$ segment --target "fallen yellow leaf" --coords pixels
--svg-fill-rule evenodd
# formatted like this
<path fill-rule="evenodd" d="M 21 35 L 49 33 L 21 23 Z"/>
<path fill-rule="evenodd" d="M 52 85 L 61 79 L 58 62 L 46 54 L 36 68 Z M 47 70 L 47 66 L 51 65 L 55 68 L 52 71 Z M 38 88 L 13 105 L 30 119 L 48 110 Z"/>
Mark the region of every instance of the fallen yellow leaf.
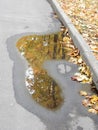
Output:
<path fill-rule="evenodd" d="M 79 92 L 81 96 L 87 96 L 88 95 L 86 91 L 81 91 Z"/>

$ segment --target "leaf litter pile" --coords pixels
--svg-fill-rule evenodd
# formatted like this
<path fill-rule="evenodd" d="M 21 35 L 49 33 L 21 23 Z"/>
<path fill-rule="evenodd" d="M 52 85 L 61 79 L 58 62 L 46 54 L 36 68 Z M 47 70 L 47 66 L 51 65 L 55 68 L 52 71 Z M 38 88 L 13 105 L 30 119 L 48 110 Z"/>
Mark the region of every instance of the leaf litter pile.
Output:
<path fill-rule="evenodd" d="M 68 15 L 75 26 L 82 35 L 92 50 L 94 55 L 95 55 L 95 56 L 98 61 L 98 0 L 57 0 L 62 8 L 65 12 Z"/>
<path fill-rule="evenodd" d="M 65 45 L 66 53 L 67 57 L 69 57 L 68 61 L 72 62 L 79 65 L 79 72 L 76 72 L 73 77 L 71 77 L 72 80 L 77 81 L 81 83 L 87 83 L 91 84 L 91 88 L 92 92 L 90 93 L 85 92 L 87 91 L 80 91 L 80 95 L 85 97 L 85 98 L 82 102 L 83 105 L 88 108 L 88 112 L 95 113 L 93 114 L 98 114 L 98 91 L 96 89 L 92 80 L 92 75 L 90 71 L 90 69 L 82 59 L 82 56 L 80 56 L 79 50 L 75 47 L 70 37 L 68 36 L 67 38 L 66 35 L 63 39 L 63 41 Z"/>
<path fill-rule="evenodd" d="M 87 93 L 86 91 L 82 91 L 82 90 L 79 92 L 81 96 L 84 96 L 85 98 L 84 100 L 83 98 L 82 104 L 86 107 L 88 108 L 88 112 L 96 114 L 98 114 L 98 95 L 97 97 L 98 92 L 95 88 L 95 87 L 90 88 L 92 89 L 93 92 L 94 90 L 94 94 Z"/>
<path fill-rule="evenodd" d="M 68 15 L 75 26 L 82 35 L 90 47 L 97 60 L 98 60 L 98 1 L 96 0 L 57 0 L 62 8 L 65 12 Z M 72 78 L 72 80 L 75 80 L 84 83 L 90 83 L 92 85 L 92 89 L 96 90 L 92 93 L 94 94 L 89 94 L 85 91 L 80 91 L 80 95 L 85 97 L 85 98 L 82 102 L 82 104 L 86 107 L 88 107 L 88 112 L 95 113 L 93 114 L 98 114 L 98 92 L 94 86 L 93 88 L 93 83 L 92 78 L 89 67 L 84 63 L 79 53 L 78 49 L 74 48 L 71 44 L 69 45 L 68 45 L 70 49 L 69 49 L 68 55 L 70 55 L 70 61 L 80 65 L 79 69 L 80 73 L 75 73 L 75 74 Z M 69 39 L 64 39 L 65 41 Z M 71 50 L 72 48 L 72 51 L 69 50 Z"/>

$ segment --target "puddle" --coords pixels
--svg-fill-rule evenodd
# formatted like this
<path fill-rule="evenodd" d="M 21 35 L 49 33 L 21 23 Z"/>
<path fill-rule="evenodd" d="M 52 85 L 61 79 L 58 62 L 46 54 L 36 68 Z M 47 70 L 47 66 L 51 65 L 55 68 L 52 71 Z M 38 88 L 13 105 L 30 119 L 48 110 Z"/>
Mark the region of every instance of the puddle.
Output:
<path fill-rule="evenodd" d="M 55 34 L 45 35 L 39 36 L 41 35 L 31 35 L 22 37 L 17 43 L 16 46 L 21 54 L 21 55 L 25 57 L 29 64 L 28 68 L 26 72 L 25 79 L 26 86 L 30 94 L 32 95 L 33 99 L 41 105 L 52 110 L 55 109 L 55 110 L 61 106 L 64 100 L 63 97 L 62 92 L 60 88 L 56 82 L 52 77 L 50 77 L 46 70 L 43 67 L 43 63 L 48 60 L 55 60 L 68 59 L 68 55 L 66 58 L 66 51 L 64 48 L 63 39 L 64 31 L 63 33 L 62 31 Z M 68 72 L 70 69 L 71 68 L 68 68 Z M 61 70 L 62 74 L 63 73 L 62 71 L 64 70 Z M 63 66 L 59 67 L 59 69 Z"/>
<path fill-rule="evenodd" d="M 30 33 L 24 33 L 26 34 L 21 34 L 15 35 L 7 39 L 7 48 L 9 53 L 10 59 L 14 62 L 13 71 L 13 83 L 14 97 L 17 103 L 18 104 L 25 109 L 31 113 L 32 113 L 39 117 L 43 123 L 47 126 L 47 130 L 63 130 L 70 129 L 71 125 L 70 122 L 74 119 L 71 117 L 69 117 L 69 113 L 75 114 L 78 117 L 82 115 L 91 117 L 95 122 L 97 126 L 97 123 L 98 117 L 94 115 L 88 113 L 86 109 L 83 108 L 85 107 L 81 105 L 81 102 L 83 98 L 79 95 L 79 91 L 82 89 L 85 90 L 86 87 L 87 89 L 87 84 L 84 89 L 83 88 L 84 85 L 81 84 L 71 80 L 71 76 L 75 74 L 74 73 L 78 71 L 78 66 L 74 64 L 67 61 L 65 60 L 69 58 L 66 56 L 67 50 L 65 52 L 65 59 L 57 59 L 45 60 L 41 65 L 41 69 L 46 72 L 49 77 L 58 84 L 58 87 L 61 88 L 60 91 L 60 96 L 62 97 L 62 101 L 60 103 L 56 108 L 48 109 L 41 104 L 37 103 L 32 97 L 32 93 L 34 93 L 34 92 L 33 88 L 30 95 L 28 91 L 25 86 L 26 84 L 27 86 L 27 81 L 26 83 L 24 82 L 26 77 L 28 77 L 32 79 L 32 85 L 34 82 L 34 69 L 28 61 L 28 66 L 27 68 L 27 63 L 24 57 L 21 58 L 20 52 L 24 52 L 23 51 L 17 52 L 16 45 L 17 40 L 21 38 L 21 40 L 25 36 L 27 37 L 33 35 L 31 36 L 35 36 Z M 73 113 L 73 110 L 77 111 L 75 112 L 77 113 Z M 96 129 L 98 129 L 97 127 L 96 125 Z M 26 73 L 25 71 L 26 69 Z"/>

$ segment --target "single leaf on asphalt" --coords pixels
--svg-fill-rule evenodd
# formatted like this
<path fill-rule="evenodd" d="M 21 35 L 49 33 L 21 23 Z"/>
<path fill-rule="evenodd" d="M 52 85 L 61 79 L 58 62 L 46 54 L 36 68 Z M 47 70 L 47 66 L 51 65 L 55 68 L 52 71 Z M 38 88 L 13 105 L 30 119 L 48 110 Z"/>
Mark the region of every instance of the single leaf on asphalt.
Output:
<path fill-rule="evenodd" d="M 95 114 L 98 114 L 98 111 L 92 108 L 87 110 L 89 111 L 88 112 Z"/>
<path fill-rule="evenodd" d="M 82 104 L 86 107 L 87 107 L 89 102 L 87 101 L 89 100 L 85 99 L 82 101 Z"/>
<path fill-rule="evenodd" d="M 87 92 L 85 91 L 81 91 L 79 92 L 81 96 L 87 96 Z"/>

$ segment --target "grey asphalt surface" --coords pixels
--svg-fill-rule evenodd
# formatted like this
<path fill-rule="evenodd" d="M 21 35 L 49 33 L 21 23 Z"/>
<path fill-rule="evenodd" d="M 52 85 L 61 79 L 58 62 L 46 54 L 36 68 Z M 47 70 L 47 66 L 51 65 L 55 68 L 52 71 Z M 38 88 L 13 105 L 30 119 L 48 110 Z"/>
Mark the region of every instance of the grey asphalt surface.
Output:
<path fill-rule="evenodd" d="M 57 130 L 98 130 L 98 126 L 97 124 L 98 120 L 98 116 L 88 113 L 87 111 L 81 104 L 82 97 L 80 97 L 78 93 L 81 88 L 86 89 L 90 92 L 88 84 L 84 86 L 78 83 L 71 80 L 70 78 L 74 73 L 77 69 L 77 66 L 72 64 L 65 61 L 48 61 L 44 63 L 44 67 L 52 78 L 55 79 L 62 89 L 64 97 L 64 103 L 60 109 L 54 112 L 46 109 L 37 104 L 33 101 L 25 87 L 25 82 L 24 84 L 25 76 L 25 71 L 27 67 L 26 61 L 20 55 L 15 46 L 18 39 L 23 36 L 35 33 L 49 33 L 58 31 L 60 27 L 60 23 L 57 19 L 53 18 L 53 11 L 51 7 L 46 0 L 40 0 L 40 2 L 36 0 L 28 0 L 30 1 L 24 0 L 0 0 L 0 130 Z M 65 69 L 64 73 L 59 69 L 58 65 L 62 65 Z"/>

